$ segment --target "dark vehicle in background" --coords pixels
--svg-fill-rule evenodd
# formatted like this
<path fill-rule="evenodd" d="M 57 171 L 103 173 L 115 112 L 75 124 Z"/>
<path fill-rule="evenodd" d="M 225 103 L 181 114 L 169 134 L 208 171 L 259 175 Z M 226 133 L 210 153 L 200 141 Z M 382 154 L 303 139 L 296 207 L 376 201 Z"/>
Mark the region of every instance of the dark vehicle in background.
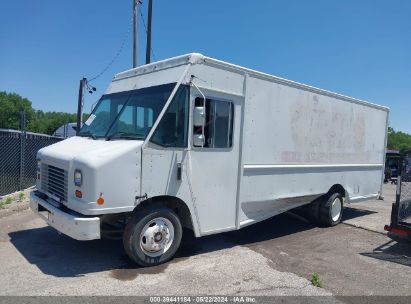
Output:
<path fill-rule="evenodd" d="M 395 202 L 392 206 L 391 217 L 391 221 L 390 225 L 387 225 L 383 228 L 388 232 L 388 236 L 394 240 L 399 241 L 411 241 L 411 151 L 408 151 L 401 154 L 399 165 L 397 168 L 398 173 L 397 182 L 396 198 Z"/>
<path fill-rule="evenodd" d="M 400 152 L 397 150 L 387 150 L 386 152 L 386 156 L 384 172 L 384 182 L 388 182 L 390 181 L 395 184 L 398 176 L 401 158 Z"/>

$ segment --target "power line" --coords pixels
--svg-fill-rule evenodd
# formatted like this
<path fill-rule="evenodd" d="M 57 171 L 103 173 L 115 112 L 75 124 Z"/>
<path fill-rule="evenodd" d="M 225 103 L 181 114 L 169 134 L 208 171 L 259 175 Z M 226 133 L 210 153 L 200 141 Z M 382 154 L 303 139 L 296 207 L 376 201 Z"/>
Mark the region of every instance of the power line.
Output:
<path fill-rule="evenodd" d="M 103 75 L 113 64 L 116 61 L 123 50 L 133 27 L 133 18 L 131 18 L 130 23 L 131 26 L 129 26 L 127 31 L 122 41 L 118 50 L 112 59 L 105 67 L 102 71 L 93 77 L 90 78 L 90 80 L 87 80 L 87 84 L 93 81 Z M 140 4 L 141 7 L 142 1 L 137 1 L 137 10 L 139 13 L 141 17 L 145 31 L 147 37 L 148 34 L 148 30 L 146 24 L 145 19 L 138 4 Z M 153 58 L 156 62 L 157 58 L 152 47 L 150 47 Z"/>
<path fill-rule="evenodd" d="M 121 53 L 123 50 L 129 35 L 131 32 L 132 26 L 129 26 L 127 31 L 122 41 L 118 50 L 115 55 L 112 59 L 101 72 L 96 75 L 86 82 L 88 82 L 89 83 L 98 78 L 106 72 L 118 58 Z M 134 23 L 133 22 L 133 18 L 131 18 L 131 20 L 130 24 Z"/>

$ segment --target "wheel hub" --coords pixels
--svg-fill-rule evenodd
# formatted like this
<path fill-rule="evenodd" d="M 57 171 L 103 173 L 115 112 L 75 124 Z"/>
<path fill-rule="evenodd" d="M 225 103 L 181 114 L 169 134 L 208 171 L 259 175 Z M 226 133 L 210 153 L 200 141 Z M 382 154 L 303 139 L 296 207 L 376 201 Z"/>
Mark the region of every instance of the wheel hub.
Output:
<path fill-rule="evenodd" d="M 174 238 L 174 228 L 172 222 L 166 218 L 161 217 L 150 220 L 143 228 L 140 237 L 140 246 L 144 253 L 150 256 L 154 257 L 159 256 L 165 253 L 171 246 L 173 242 Z"/>
<path fill-rule="evenodd" d="M 159 242 L 161 241 L 163 237 L 162 233 L 158 232 L 154 235 L 154 238 L 155 242 Z"/>
<path fill-rule="evenodd" d="M 335 222 L 339 219 L 342 209 L 342 203 L 340 199 L 336 197 L 332 204 L 331 209 L 331 216 L 333 221 Z"/>

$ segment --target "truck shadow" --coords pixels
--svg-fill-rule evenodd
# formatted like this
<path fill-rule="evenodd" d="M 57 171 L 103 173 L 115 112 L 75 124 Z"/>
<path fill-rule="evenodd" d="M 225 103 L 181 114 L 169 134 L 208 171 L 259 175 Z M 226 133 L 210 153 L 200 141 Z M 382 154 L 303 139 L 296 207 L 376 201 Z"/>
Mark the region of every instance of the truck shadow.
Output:
<path fill-rule="evenodd" d="M 90 273 L 97 272 L 114 268 L 121 264 L 124 254 L 120 243 L 102 240 L 96 240 L 84 242 L 78 241 L 59 233 L 51 227 L 45 227 L 9 233 L 10 241 L 27 260 L 30 263 L 37 266 L 44 274 L 60 277 L 75 277 Z"/>
<path fill-rule="evenodd" d="M 251 245 L 283 237 L 312 229 L 321 229 L 307 221 L 303 221 L 289 214 L 282 214 L 272 218 L 240 230 L 196 238 L 191 231 L 185 230 L 181 245 L 174 259 L 167 263 L 159 266 L 148 268 L 140 268 L 132 262 L 126 255 L 121 241 L 97 240 L 83 242 L 74 240 L 64 235 L 58 233 L 52 228 L 48 226 L 34 229 L 18 231 L 9 233 L 10 241 L 15 247 L 31 264 L 35 265 L 45 274 L 60 277 L 77 277 L 96 272 L 109 271 L 111 276 L 120 280 L 131 280 L 140 274 L 162 273 L 171 263 L 178 263 L 185 259 L 196 255 L 228 248 L 239 245 Z"/>
<path fill-rule="evenodd" d="M 364 256 L 369 257 L 402 265 L 411 267 L 411 242 L 398 242 L 390 240 L 390 241 L 376 248 L 371 252 L 360 253 Z"/>
<path fill-rule="evenodd" d="M 75 277 L 97 272 L 112 270 L 112 276 L 122 280 L 129 280 L 141 273 L 160 273 L 171 263 L 178 263 L 187 258 L 195 255 L 232 247 L 236 245 L 256 243 L 314 228 L 315 227 L 284 214 L 240 230 L 199 238 L 195 238 L 191 231 L 185 230 L 181 245 L 174 259 L 168 263 L 156 267 L 146 268 L 140 268 L 131 262 L 126 255 L 121 241 L 97 240 L 83 242 L 74 240 L 62 234 L 57 233 L 54 229 L 48 226 L 34 229 L 17 231 L 9 233 L 10 241 L 15 247 L 31 264 L 35 265 L 45 274 L 60 277 Z"/>
<path fill-rule="evenodd" d="M 374 211 L 363 209 L 347 207 L 344 208 L 343 218 L 344 216 L 343 220 L 349 220 L 355 218 L 364 216 L 377 213 L 378 212 Z"/>

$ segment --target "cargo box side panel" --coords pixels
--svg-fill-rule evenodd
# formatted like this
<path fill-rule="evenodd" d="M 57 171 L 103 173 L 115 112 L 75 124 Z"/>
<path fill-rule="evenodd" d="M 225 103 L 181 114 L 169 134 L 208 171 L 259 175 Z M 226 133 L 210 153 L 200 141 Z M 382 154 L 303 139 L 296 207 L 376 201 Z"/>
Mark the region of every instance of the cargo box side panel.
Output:
<path fill-rule="evenodd" d="M 269 216 L 308 202 L 317 196 L 327 192 L 335 183 L 343 186 L 351 198 L 374 196 L 380 191 L 385 149 L 386 124 L 388 112 L 380 108 L 337 98 L 314 90 L 310 91 L 299 87 L 286 85 L 252 75 L 247 83 L 245 107 L 243 149 L 243 161 L 244 167 L 241 187 L 239 219 L 243 223 Z"/>

